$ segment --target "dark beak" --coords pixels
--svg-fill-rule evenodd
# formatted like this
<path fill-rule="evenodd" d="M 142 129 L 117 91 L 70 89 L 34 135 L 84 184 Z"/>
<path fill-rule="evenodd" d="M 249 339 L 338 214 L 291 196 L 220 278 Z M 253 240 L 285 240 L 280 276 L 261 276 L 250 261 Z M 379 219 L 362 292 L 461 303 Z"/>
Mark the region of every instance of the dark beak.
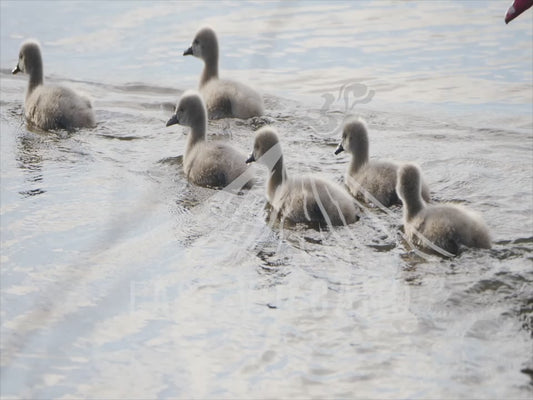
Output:
<path fill-rule="evenodd" d="M 254 156 L 252 152 L 246 161 L 246 164 L 249 164 L 255 161 L 256 161 Z"/>
<path fill-rule="evenodd" d="M 166 126 L 166 127 L 177 124 L 179 124 L 179 122 L 178 118 L 176 114 L 175 114 L 167 121 Z"/>
<path fill-rule="evenodd" d="M 17 63 L 17 66 L 12 70 L 12 74 L 17 74 L 17 73 L 22 71 L 20 69 Z"/>
<path fill-rule="evenodd" d="M 183 56 L 189 55 L 193 55 L 193 51 L 192 46 L 190 47 L 186 50 L 184 51 Z"/>
<path fill-rule="evenodd" d="M 533 6 L 533 1 L 531 0 L 514 0 L 513 4 L 510 6 L 506 13 L 505 18 L 505 23 L 507 24 L 511 21 L 517 17 L 529 8 Z"/>
<path fill-rule="evenodd" d="M 344 151 L 344 149 L 342 145 L 342 144 L 343 143 L 339 144 L 334 153 L 336 155 L 337 155 L 342 152 Z"/>

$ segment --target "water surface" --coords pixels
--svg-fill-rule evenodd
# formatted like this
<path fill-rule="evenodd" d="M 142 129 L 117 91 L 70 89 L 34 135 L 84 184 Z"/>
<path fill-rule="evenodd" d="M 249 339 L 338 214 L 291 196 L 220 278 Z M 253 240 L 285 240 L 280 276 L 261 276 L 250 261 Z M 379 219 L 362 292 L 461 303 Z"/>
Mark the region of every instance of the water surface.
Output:
<path fill-rule="evenodd" d="M 530 10 L 507 26 L 503 21 L 507 2 L 301 2 L 281 3 L 203 2 L 1 2 L 0 64 L 1 216 L 1 395 L 7 398 L 145 398 L 164 397 L 199 398 L 532 398 L 533 210 L 532 20 Z M 187 129 L 164 125 L 182 91 L 196 86 L 202 62 L 181 55 L 199 26 L 209 24 L 218 31 L 221 48 L 221 74 L 250 83 L 264 93 L 267 112 L 264 120 L 222 120 L 209 123 L 210 139 L 229 140 L 244 151 L 251 151 L 254 130 L 266 120 L 278 128 L 290 174 L 314 172 L 341 182 L 349 157 L 333 155 L 343 118 L 351 112 L 364 117 L 369 124 L 372 157 L 415 161 L 420 165 L 437 201 L 455 201 L 479 211 L 491 227 L 494 249 L 468 251 L 453 259 L 417 255 L 401 238 L 401 209 L 366 209 L 357 224 L 323 231 L 268 223 L 264 194 L 266 171 L 257 165 L 258 186 L 239 195 L 190 186 L 180 169 Z M 31 36 L 42 42 L 46 81 L 68 85 L 92 97 L 99 126 L 73 133 L 30 131 L 23 120 L 23 99 L 28 77 L 10 75 L 21 41 Z"/>

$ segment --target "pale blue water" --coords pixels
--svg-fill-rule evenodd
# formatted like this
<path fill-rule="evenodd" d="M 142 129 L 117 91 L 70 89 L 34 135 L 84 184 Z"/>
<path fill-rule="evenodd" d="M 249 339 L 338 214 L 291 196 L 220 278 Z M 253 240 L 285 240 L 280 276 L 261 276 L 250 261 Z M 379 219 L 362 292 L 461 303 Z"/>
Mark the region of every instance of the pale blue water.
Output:
<path fill-rule="evenodd" d="M 531 9 L 507 26 L 503 21 L 508 1 L 471 2 L 205 2 L 18 2 L 1 0 L 0 11 L 1 318 L 1 397 L 23 398 L 531 398 L 533 270 L 533 22 Z M 268 120 L 278 128 L 290 173 L 313 171 L 340 182 L 349 159 L 333 155 L 343 117 L 351 111 L 368 120 L 372 156 L 419 162 L 437 201 L 458 201 L 483 214 L 496 241 L 493 250 L 469 251 L 452 260 L 417 257 L 400 238 L 401 209 L 393 209 L 391 215 L 369 209 L 357 224 L 324 232 L 301 228 L 283 230 L 265 222 L 264 170 L 257 167 L 258 186 L 239 196 L 188 185 L 180 169 L 186 129 L 164 126 L 181 91 L 196 87 L 202 66 L 200 60 L 182 56 L 198 28 L 208 23 L 218 31 L 221 49 L 221 75 L 247 82 L 264 93 Z M 32 37 L 41 41 L 47 81 L 68 85 L 92 97 L 99 122 L 97 128 L 69 134 L 28 132 L 22 115 L 27 76 L 11 76 L 22 40 Z M 209 131 L 249 152 L 256 123 L 229 119 L 210 123 Z"/>

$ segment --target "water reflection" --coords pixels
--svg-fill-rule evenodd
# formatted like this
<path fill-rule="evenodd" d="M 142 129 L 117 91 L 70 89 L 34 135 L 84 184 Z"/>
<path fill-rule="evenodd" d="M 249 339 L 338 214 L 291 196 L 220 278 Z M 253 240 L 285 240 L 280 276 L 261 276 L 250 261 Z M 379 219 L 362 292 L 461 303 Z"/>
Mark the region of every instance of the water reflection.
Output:
<path fill-rule="evenodd" d="M 30 134 L 19 136 L 17 146 L 17 154 L 16 159 L 18 162 L 18 167 L 24 171 L 26 176 L 25 181 L 32 188 L 19 191 L 23 198 L 35 196 L 45 193 L 47 191 L 39 187 L 35 188 L 34 186 L 43 185 L 43 174 L 42 170 L 43 166 L 42 143 L 37 137 Z"/>

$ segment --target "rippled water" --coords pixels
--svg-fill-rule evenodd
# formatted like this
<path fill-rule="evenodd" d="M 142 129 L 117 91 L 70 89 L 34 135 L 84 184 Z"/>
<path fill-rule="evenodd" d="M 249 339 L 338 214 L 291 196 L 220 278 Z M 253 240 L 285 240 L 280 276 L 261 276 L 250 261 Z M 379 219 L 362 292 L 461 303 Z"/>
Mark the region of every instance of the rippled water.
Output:
<path fill-rule="evenodd" d="M 502 21 L 508 2 L 293 2 L 289 3 L 77 2 L 0 2 L 1 15 L 1 138 L 1 396 L 8 398 L 157 398 L 313 398 L 532 398 L 533 269 L 533 168 L 532 55 L 533 23 L 530 10 L 507 26 Z M 489 224 L 495 241 L 493 249 L 468 251 L 453 259 L 417 256 L 401 238 L 401 208 L 388 213 L 369 208 L 355 225 L 325 231 L 284 227 L 267 222 L 264 193 L 265 170 L 257 166 L 258 186 L 239 195 L 189 186 L 181 170 L 186 129 L 164 126 L 181 91 L 197 85 L 201 61 L 181 56 L 199 25 L 211 24 L 221 37 L 221 74 L 249 82 L 265 93 L 266 121 L 277 126 L 290 173 L 314 172 L 341 182 L 349 157 L 333 155 L 343 118 L 348 112 L 363 116 L 370 126 L 371 156 L 419 162 L 436 200 L 460 202 L 480 212 Z M 47 81 L 65 84 L 89 95 L 94 101 L 99 126 L 73 133 L 46 133 L 27 130 L 22 107 L 27 77 L 10 76 L 23 38 L 36 37 L 42 42 Z M 254 130 L 265 121 L 228 119 L 209 123 L 210 136 L 229 141 L 246 151 L 251 150 Z"/>

